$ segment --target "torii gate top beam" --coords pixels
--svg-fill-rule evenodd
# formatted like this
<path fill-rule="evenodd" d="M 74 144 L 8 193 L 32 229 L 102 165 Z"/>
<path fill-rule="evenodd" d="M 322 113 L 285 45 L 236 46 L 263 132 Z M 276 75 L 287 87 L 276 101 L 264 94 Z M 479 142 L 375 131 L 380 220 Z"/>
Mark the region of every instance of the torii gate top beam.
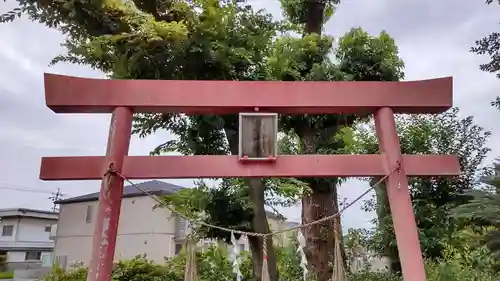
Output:
<path fill-rule="evenodd" d="M 169 80 L 114 80 L 92 79 L 50 74 L 45 74 L 46 105 L 57 113 L 110 113 L 117 107 L 129 107 L 135 112 L 205 114 L 230 114 L 248 111 L 253 111 L 256 107 L 260 111 L 287 114 L 327 114 L 340 113 L 363 114 L 372 113 L 383 107 L 390 107 L 396 113 L 441 113 L 452 107 L 452 77 L 418 81 L 398 82 L 294 82 L 272 81 L 191 81 Z"/>
<path fill-rule="evenodd" d="M 408 281 L 425 281 L 426 277 L 408 186 L 407 175 L 457 175 L 461 172 L 458 160 L 455 156 L 439 155 L 401 155 L 394 113 L 440 113 L 452 107 L 452 78 L 446 78 L 409 82 L 265 82 L 206 81 L 114 80 L 100 80 L 45 74 L 46 104 L 56 113 L 112 113 L 106 157 L 61 157 L 43 158 L 40 177 L 47 180 L 82 179 L 102 179 L 99 201 L 99 211 L 95 225 L 92 260 L 87 281 L 110 281 L 113 264 L 124 179 L 135 179 L 196 176 L 214 178 L 218 177 L 321 176 L 387 176 L 386 183 L 404 279 Z M 243 164 L 234 156 L 189 156 L 141 157 L 127 156 L 130 140 L 133 112 L 174 112 L 192 114 L 230 114 L 256 110 L 286 114 L 330 114 L 334 113 L 363 114 L 374 113 L 381 155 L 290 155 L 281 157 L 271 164 Z"/>

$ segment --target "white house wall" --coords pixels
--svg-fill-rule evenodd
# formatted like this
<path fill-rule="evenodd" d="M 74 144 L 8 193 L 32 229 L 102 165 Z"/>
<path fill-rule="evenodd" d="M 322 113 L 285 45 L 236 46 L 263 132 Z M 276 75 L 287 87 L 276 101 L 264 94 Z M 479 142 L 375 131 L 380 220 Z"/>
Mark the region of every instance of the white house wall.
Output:
<path fill-rule="evenodd" d="M 7 247 L 11 246 L 14 241 L 15 243 L 15 238 L 17 234 L 18 230 L 18 224 L 19 219 L 15 218 L 2 218 L 0 221 L 0 246 L 3 247 Z M 1 232 L 4 226 L 9 226 L 12 225 L 13 227 L 13 232 L 12 236 L 1 236 Z"/>
<path fill-rule="evenodd" d="M 134 197 L 132 198 L 123 198 L 120 218 L 115 256 L 115 260 L 132 258 L 137 255 L 147 253 L 148 258 L 158 262 L 162 262 L 165 256 L 171 256 L 174 252 L 174 247 L 171 245 L 174 237 L 175 227 L 175 220 L 170 218 L 169 212 L 164 209 L 153 209 L 155 202 L 147 197 Z M 62 205 L 60 209 L 60 215 L 57 230 L 57 236 L 55 250 L 55 256 L 66 256 L 68 264 L 81 261 L 87 265 L 90 261 L 92 249 L 92 236 L 97 213 L 97 201 Z M 87 206 L 92 206 L 92 219 L 90 223 L 86 223 Z"/>
<path fill-rule="evenodd" d="M 179 221 L 172 217 L 169 211 L 163 208 L 152 210 L 156 203 L 152 198 L 144 197 L 123 198 L 114 260 L 129 259 L 142 254 L 146 254 L 148 258 L 157 262 L 162 262 L 164 258 L 175 255 L 175 244 L 182 244 L 182 237 L 176 237 L 176 226 L 180 226 Z M 65 204 L 61 206 L 56 234 L 55 256 L 66 261 L 66 266 L 79 261 L 89 265 L 92 253 L 92 236 L 97 213 L 97 201 Z M 280 245 L 288 243 L 291 237 L 296 235 L 296 231 L 275 237 L 274 243 Z M 273 230 L 282 230 L 291 224 L 270 219 L 270 225 Z M 91 223 L 86 223 L 87 206 L 93 206 Z M 206 240 L 200 241 L 199 245 L 205 248 L 217 242 Z M 245 250 L 249 250 L 249 245 L 245 236 L 239 242 Z M 181 231 L 177 230 L 177 236 Z"/>
<path fill-rule="evenodd" d="M 19 231 L 17 237 L 17 241 L 21 241 L 38 242 L 43 243 L 53 248 L 53 241 L 49 239 L 50 231 L 46 232 L 46 227 L 49 227 L 57 222 L 54 220 L 47 220 L 32 218 L 21 218 L 19 226 Z"/>
<path fill-rule="evenodd" d="M 8 263 L 17 262 L 21 262 L 25 261 L 25 252 L 21 252 L 11 251 L 9 252 L 7 252 L 7 261 Z"/>
<path fill-rule="evenodd" d="M 0 232 L 4 225 L 13 225 L 13 236 L 0 236 L 0 248 L 53 248 L 54 242 L 49 239 L 50 233 L 45 231 L 45 227 L 56 223 L 56 220 L 41 219 L 35 218 L 20 217 L 18 218 L 3 218 L 0 224 Z"/>
<path fill-rule="evenodd" d="M 0 236 L 0 249 L 6 252 L 6 259 L 8 270 L 23 269 L 31 269 L 40 267 L 43 260 L 50 260 L 52 256 L 52 250 L 54 246 L 54 241 L 50 240 L 50 232 L 45 231 L 58 221 L 54 218 L 51 219 L 43 216 L 37 218 L 20 216 L 16 217 L 3 217 L 0 223 L 0 234 L 5 226 L 13 225 L 13 231 L 11 236 Z M 26 260 L 28 250 L 34 259 Z M 39 255 L 37 260 L 37 252 Z"/>

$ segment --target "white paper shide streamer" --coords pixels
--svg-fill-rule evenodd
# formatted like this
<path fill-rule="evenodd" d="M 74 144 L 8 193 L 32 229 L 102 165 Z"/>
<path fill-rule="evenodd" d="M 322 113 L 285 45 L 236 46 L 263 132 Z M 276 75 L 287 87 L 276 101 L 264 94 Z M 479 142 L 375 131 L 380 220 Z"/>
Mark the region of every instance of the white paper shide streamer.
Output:
<path fill-rule="evenodd" d="M 238 246 L 238 244 L 233 232 L 231 232 L 231 234 L 232 252 L 230 254 L 230 258 L 233 262 L 233 271 L 236 275 L 236 279 L 237 281 L 241 281 L 243 276 L 240 270 L 241 261 L 240 258 L 240 250 Z"/>
<path fill-rule="evenodd" d="M 307 279 L 308 270 L 307 267 L 307 261 L 305 253 L 303 249 L 305 248 L 306 244 L 305 238 L 303 235 L 301 230 L 299 230 L 297 235 L 297 239 L 299 244 L 297 251 L 300 254 L 301 258 L 300 266 L 303 270 L 303 280 L 306 281 Z"/>

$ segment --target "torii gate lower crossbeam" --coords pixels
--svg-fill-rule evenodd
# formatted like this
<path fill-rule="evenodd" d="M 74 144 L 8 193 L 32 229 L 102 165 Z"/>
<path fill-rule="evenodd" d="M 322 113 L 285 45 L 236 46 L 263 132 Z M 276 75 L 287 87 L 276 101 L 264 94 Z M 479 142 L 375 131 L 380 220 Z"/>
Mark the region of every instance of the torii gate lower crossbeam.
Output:
<path fill-rule="evenodd" d="M 401 155 L 394 117 L 394 113 L 431 113 L 442 112 L 452 106 L 452 78 L 413 82 L 275 82 L 185 81 L 107 80 L 86 79 L 54 75 L 45 75 L 47 106 L 59 113 L 113 113 L 111 123 L 106 156 L 76 157 L 46 157 L 42 159 L 40 178 L 46 180 L 102 179 L 98 213 L 93 240 L 93 251 L 87 281 L 110 281 L 123 189 L 123 180 L 107 172 L 110 165 L 128 179 L 167 178 L 266 177 L 279 176 L 284 177 L 379 176 L 390 174 L 386 181 L 404 279 L 408 281 L 426 281 L 424 266 L 408 186 L 407 176 L 451 176 L 460 174 L 459 160 L 455 156 L 443 155 Z M 321 155 L 279 156 L 274 163 L 241 163 L 236 156 L 127 156 L 131 133 L 132 117 L 134 112 L 183 112 L 193 114 L 223 114 L 238 113 L 255 107 L 267 112 L 314 114 L 349 113 L 365 114 L 374 112 L 381 155 Z M 398 164 L 402 164 L 398 174 L 390 173 Z"/>

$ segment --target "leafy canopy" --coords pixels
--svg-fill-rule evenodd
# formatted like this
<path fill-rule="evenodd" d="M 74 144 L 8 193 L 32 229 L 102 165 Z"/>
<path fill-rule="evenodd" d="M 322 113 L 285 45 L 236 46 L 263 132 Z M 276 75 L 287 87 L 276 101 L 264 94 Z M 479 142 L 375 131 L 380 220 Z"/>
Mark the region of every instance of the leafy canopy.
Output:
<path fill-rule="evenodd" d="M 338 48 L 332 49 L 334 38 L 320 34 L 323 25 L 333 13 L 338 0 L 321 1 L 281 0 L 286 20 L 277 21 L 263 11 L 255 11 L 242 1 L 216 0 L 135 0 L 131 1 L 109 0 L 47 0 L 43 1 L 19 0 L 19 8 L 0 17 L 1 22 L 10 21 L 22 13 L 33 20 L 57 29 L 66 35 L 65 46 L 68 52 L 55 58 L 52 63 L 65 62 L 88 65 L 116 79 L 246 80 L 261 80 L 326 81 L 353 80 L 396 81 L 403 78 L 403 64 L 394 41 L 385 31 L 378 36 L 372 36 L 360 28 L 355 28 L 340 38 Z M 201 154 L 234 154 L 237 150 L 238 125 L 236 115 L 214 116 L 188 116 L 180 114 L 139 114 L 135 116 L 134 133 L 144 136 L 152 134 L 159 130 L 167 130 L 176 137 L 159 145 L 152 153 L 157 154 L 175 151 L 186 155 Z M 345 144 L 334 135 L 343 127 L 352 125 L 359 117 L 348 115 L 300 115 L 296 116 L 280 116 L 280 129 L 293 140 L 298 139 L 298 147 L 289 147 L 285 150 L 303 153 L 337 153 Z M 192 206 L 192 211 L 204 209 L 205 219 L 215 221 L 223 217 L 220 210 L 230 206 L 236 216 L 228 222 L 242 228 L 249 227 L 253 221 L 249 201 L 251 192 L 257 190 L 239 182 L 225 181 L 212 191 L 202 187 L 194 191 L 200 198 L 185 206 Z M 269 207 L 291 203 L 303 189 L 303 184 L 296 181 L 271 179 L 264 183 L 264 192 L 271 198 L 264 202 L 252 202 L 253 206 L 266 203 Z M 309 187 L 313 190 L 333 193 L 337 179 L 308 179 Z M 292 32 L 302 33 L 303 37 L 291 36 Z M 207 235 L 221 237 L 216 232 Z"/>
<path fill-rule="evenodd" d="M 486 185 L 486 188 L 479 190 L 475 190 L 470 193 L 475 198 L 468 203 L 460 206 L 454 209 L 454 216 L 467 219 L 474 221 L 475 220 L 486 221 L 491 227 L 489 231 L 486 235 L 487 245 L 493 256 L 500 260 L 500 180 L 500 159 L 497 159 L 494 164 L 492 173 L 490 176 L 483 178 L 482 182 Z"/>
<path fill-rule="evenodd" d="M 487 36 L 475 41 L 475 46 L 471 47 L 471 52 L 475 53 L 479 55 L 486 55 L 490 57 L 490 61 L 484 64 L 480 64 L 480 70 L 492 73 L 496 73 L 497 78 L 500 78 L 500 32 L 492 32 Z M 500 95 L 495 100 L 491 102 L 491 105 L 497 107 L 500 111 Z M 486 0 L 486 4 L 491 4 L 494 2 L 498 2 L 500 5 L 500 1 Z"/>
<path fill-rule="evenodd" d="M 459 117 L 459 109 L 455 108 L 445 113 L 438 115 L 409 115 L 397 116 L 397 124 L 402 153 L 409 154 L 454 154 L 458 156 L 462 173 L 457 178 L 409 178 L 410 192 L 416 218 L 417 225 L 420 230 L 420 240 L 424 256 L 434 259 L 442 257 L 444 249 L 443 241 L 447 239 L 456 231 L 463 227 L 462 223 L 450 217 L 451 210 L 457 206 L 465 203 L 471 198 L 463 195 L 479 185 L 477 180 L 484 172 L 481 165 L 490 149 L 485 146 L 491 133 L 476 125 L 472 117 Z M 377 253 L 388 256 L 394 261 L 399 260 L 395 240 L 395 236 L 385 186 L 380 186 L 376 191 L 376 197 L 366 202 L 365 210 L 377 212 L 377 217 L 374 221 L 376 227 L 375 231 L 371 237 L 373 250 Z M 353 132 L 345 132 L 345 138 L 349 140 L 351 151 L 357 153 L 379 153 L 378 144 L 373 123 L 369 125 L 361 125 Z"/>

